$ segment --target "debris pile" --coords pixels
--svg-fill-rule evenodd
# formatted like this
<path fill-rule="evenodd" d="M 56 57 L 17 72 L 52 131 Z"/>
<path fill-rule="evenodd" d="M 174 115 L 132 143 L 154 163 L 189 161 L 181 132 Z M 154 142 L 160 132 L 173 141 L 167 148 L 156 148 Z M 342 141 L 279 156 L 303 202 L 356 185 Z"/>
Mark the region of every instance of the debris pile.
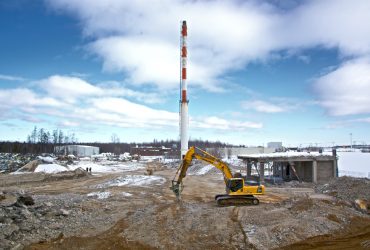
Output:
<path fill-rule="evenodd" d="M 345 177 L 341 177 L 333 179 L 328 183 L 326 184 L 315 186 L 315 192 L 327 194 L 343 200 L 353 202 L 357 199 L 361 199 L 370 200 L 370 180 L 366 178 L 358 178 L 343 176 Z"/>
<path fill-rule="evenodd" d="M 37 195 L 31 196 L 25 193 L 21 190 L 16 192 L 0 192 L 0 249 L 23 249 L 23 247 L 28 245 L 32 242 L 46 242 L 46 239 L 55 238 L 61 235 L 77 234 L 81 232 L 81 228 L 88 228 L 95 227 L 98 229 L 105 225 L 110 226 L 114 221 L 107 215 L 97 221 L 97 216 L 98 210 L 80 206 L 85 196 L 81 195 L 62 194 L 52 197 L 45 195 Z"/>
<path fill-rule="evenodd" d="M 335 197 L 346 202 L 348 202 L 355 206 L 358 209 L 366 213 L 370 213 L 370 180 L 366 178 L 357 178 L 345 176 L 343 177 L 335 178 L 328 183 L 323 185 L 316 186 L 315 189 L 316 192 L 327 194 Z"/>
<path fill-rule="evenodd" d="M 18 154 L 4 153 L 0 153 L 0 172 L 11 172 L 15 171 L 34 159 L 36 159 L 36 155 L 30 154 Z"/>

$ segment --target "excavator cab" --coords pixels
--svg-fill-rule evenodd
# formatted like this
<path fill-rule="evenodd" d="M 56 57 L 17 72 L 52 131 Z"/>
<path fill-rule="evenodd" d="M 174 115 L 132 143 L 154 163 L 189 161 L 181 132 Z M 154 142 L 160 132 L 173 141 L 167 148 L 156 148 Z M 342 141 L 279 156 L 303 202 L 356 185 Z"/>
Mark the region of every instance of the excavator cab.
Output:
<path fill-rule="evenodd" d="M 234 178 L 227 180 L 227 193 L 232 192 L 237 192 L 238 190 L 242 190 L 244 186 L 244 180 L 241 178 Z"/>

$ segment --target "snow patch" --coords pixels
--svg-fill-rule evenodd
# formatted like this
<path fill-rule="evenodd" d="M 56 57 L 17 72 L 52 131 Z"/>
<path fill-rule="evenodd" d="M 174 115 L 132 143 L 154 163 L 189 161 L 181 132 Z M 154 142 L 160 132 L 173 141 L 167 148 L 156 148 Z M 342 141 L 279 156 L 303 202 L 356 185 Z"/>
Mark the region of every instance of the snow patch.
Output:
<path fill-rule="evenodd" d="M 80 161 L 78 164 L 74 165 L 69 165 L 69 169 L 73 170 L 80 167 L 83 169 L 90 168 L 93 173 L 96 172 L 102 173 L 123 172 L 135 171 L 138 170 L 145 169 L 144 165 L 140 163 L 130 162 L 121 163 L 117 164 L 117 162 L 111 161 L 105 161 L 97 163 L 90 162 L 86 161 Z"/>
<path fill-rule="evenodd" d="M 109 192 L 94 192 L 87 194 L 88 197 L 92 197 L 96 196 L 99 199 L 106 199 L 112 194 Z"/>
<path fill-rule="evenodd" d="M 121 192 L 122 196 L 127 197 L 133 196 L 131 195 L 133 194 L 126 192 L 122 192 L 122 194 Z"/>
<path fill-rule="evenodd" d="M 49 156 L 45 157 L 41 156 L 38 156 L 37 158 L 42 161 L 46 163 L 53 163 L 55 159 Z"/>
<path fill-rule="evenodd" d="M 204 175 L 210 171 L 214 168 L 214 166 L 209 164 L 209 165 L 202 166 L 202 167 L 188 174 L 191 175 Z"/>
<path fill-rule="evenodd" d="M 34 172 L 54 173 L 58 173 L 60 172 L 67 171 L 69 170 L 65 167 L 61 165 L 57 164 L 41 164 L 39 165 L 38 165 Z"/>
<path fill-rule="evenodd" d="M 104 188 L 114 186 L 127 186 L 125 185 L 132 186 L 144 186 L 142 187 L 153 185 L 160 185 L 164 183 L 165 183 L 166 179 L 162 177 L 158 176 L 134 175 L 128 175 L 126 176 L 122 176 L 102 184 L 97 185 L 96 187 L 99 188 Z"/>
<path fill-rule="evenodd" d="M 365 177 L 366 177 L 370 178 L 370 153 L 352 152 L 339 152 L 337 153 L 338 157 L 338 168 L 339 176 Z"/>

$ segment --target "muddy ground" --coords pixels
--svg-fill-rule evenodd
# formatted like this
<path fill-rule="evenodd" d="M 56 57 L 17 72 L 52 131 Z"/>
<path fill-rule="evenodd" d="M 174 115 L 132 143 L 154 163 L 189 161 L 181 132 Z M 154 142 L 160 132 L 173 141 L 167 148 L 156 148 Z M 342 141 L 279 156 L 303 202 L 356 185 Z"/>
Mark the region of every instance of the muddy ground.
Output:
<path fill-rule="evenodd" d="M 0 209 L 0 249 L 162 249 L 272 249 L 276 248 L 293 249 L 328 249 L 366 249 L 370 249 L 370 215 L 356 209 L 352 201 L 321 192 L 311 184 L 295 185 L 267 186 L 265 195 L 260 197 L 260 206 L 217 207 L 213 197 L 217 194 L 225 192 L 222 175 L 214 172 L 199 176 L 193 175 L 185 178 L 185 185 L 181 201 L 177 201 L 169 188 L 175 169 L 165 169 L 156 171 L 152 174 L 158 180 L 137 185 L 130 183 L 126 185 L 108 185 L 128 176 L 143 176 L 147 173 L 144 169 L 135 171 L 118 173 L 103 173 L 79 175 L 75 178 L 58 178 L 58 175 L 33 174 L 19 175 L 0 175 L 0 184 L 3 200 Z M 23 195 L 29 195 L 35 200 L 33 205 L 4 202 Z"/>

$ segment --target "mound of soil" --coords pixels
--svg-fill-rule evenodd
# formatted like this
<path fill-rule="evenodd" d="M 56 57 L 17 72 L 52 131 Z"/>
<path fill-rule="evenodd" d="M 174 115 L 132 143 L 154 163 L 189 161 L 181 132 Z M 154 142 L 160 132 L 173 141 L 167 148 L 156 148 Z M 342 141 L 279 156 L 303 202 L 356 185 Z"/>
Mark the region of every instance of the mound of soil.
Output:
<path fill-rule="evenodd" d="M 328 183 L 323 185 L 315 186 L 315 192 L 327 194 L 346 201 L 355 202 L 356 199 L 363 199 L 369 201 L 370 199 L 370 180 L 366 178 L 358 178 L 343 176 L 345 177 L 341 177 L 333 179 Z"/>

